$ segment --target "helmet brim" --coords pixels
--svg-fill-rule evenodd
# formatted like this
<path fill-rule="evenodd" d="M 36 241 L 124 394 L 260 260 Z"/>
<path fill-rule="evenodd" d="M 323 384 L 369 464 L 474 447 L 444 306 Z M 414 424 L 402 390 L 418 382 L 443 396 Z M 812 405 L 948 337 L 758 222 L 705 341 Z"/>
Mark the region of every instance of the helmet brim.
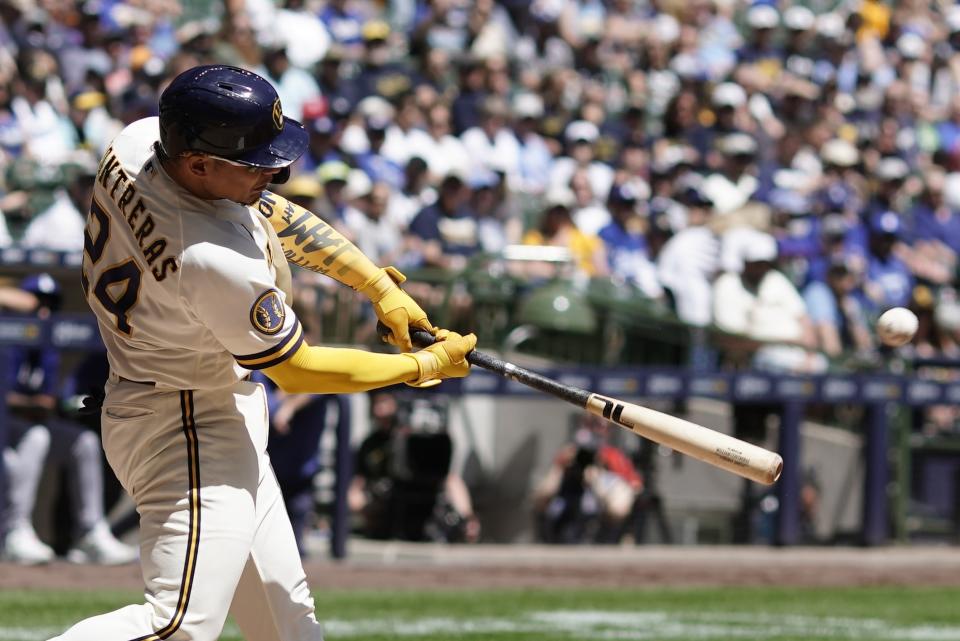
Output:
<path fill-rule="evenodd" d="M 276 137 L 266 144 L 249 150 L 238 156 L 229 158 L 233 161 L 258 167 L 276 168 L 288 166 L 299 158 L 306 150 L 308 145 L 309 135 L 301 123 L 288 117 L 284 117 L 284 128 Z"/>

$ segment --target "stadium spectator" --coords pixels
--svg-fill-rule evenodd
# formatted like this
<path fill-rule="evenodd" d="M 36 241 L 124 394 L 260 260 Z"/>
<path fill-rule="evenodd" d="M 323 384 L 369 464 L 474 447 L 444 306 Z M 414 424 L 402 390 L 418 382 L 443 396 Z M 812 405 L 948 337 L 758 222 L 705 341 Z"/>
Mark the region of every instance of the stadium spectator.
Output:
<path fill-rule="evenodd" d="M 541 215 L 538 226 L 525 234 L 522 240 L 523 244 L 562 247 L 568 249 L 573 264 L 582 273 L 589 276 L 608 274 L 607 259 L 602 241 L 594 235 L 582 233 L 574 222 L 571 213 L 571 207 L 575 197 L 570 190 L 559 187 L 551 189 L 547 196 L 547 204 Z"/>
<path fill-rule="evenodd" d="M 628 527 L 636 499 L 643 487 L 642 479 L 627 454 L 611 442 L 610 424 L 601 418 L 585 413 L 580 417 L 572 439 L 560 449 L 546 473 L 538 482 L 532 497 L 538 539 L 544 542 L 564 544 L 589 543 L 618 543 Z"/>
<path fill-rule="evenodd" d="M 740 255 L 743 264 L 741 272 L 728 271 L 718 277 L 713 288 L 713 319 L 718 328 L 730 333 L 742 335 L 760 343 L 753 359 L 753 366 L 770 371 L 798 373 L 820 372 L 826 367 L 823 358 L 811 350 L 816 346 L 814 332 L 803 299 L 789 280 L 775 268 L 777 248 L 775 239 L 768 234 L 753 230 L 741 246 Z"/>
<path fill-rule="evenodd" d="M 410 242 L 412 250 L 420 255 L 423 265 L 442 267 L 450 270 L 464 269 L 468 258 L 480 249 L 476 218 L 469 208 L 470 190 L 459 173 L 450 173 L 441 181 L 436 202 L 420 211 L 411 222 L 409 227 L 411 234 Z"/>
<path fill-rule="evenodd" d="M 461 477 L 451 469 L 452 446 L 440 408 L 434 407 L 426 400 L 404 401 L 391 391 L 378 391 L 370 395 L 370 432 L 357 450 L 354 474 L 348 493 L 350 510 L 360 518 L 361 532 L 369 538 L 460 543 L 474 543 L 480 538 L 480 522 L 474 511 L 469 490 Z"/>
<path fill-rule="evenodd" d="M 858 284 L 858 275 L 847 262 L 841 259 L 830 264 L 827 270 L 825 281 L 813 281 L 804 288 L 803 296 L 816 336 L 816 349 L 835 359 L 845 353 L 865 352 L 874 347 L 866 316 L 861 304 L 855 295 Z"/>
<path fill-rule="evenodd" d="M 905 306 L 909 303 L 914 283 L 914 278 L 903 261 L 895 255 L 894 248 L 903 230 L 902 218 L 894 211 L 880 211 L 872 215 L 869 220 L 867 266 L 865 277 L 864 288 L 872 312 L 878 313 L 892 307 Z"/>

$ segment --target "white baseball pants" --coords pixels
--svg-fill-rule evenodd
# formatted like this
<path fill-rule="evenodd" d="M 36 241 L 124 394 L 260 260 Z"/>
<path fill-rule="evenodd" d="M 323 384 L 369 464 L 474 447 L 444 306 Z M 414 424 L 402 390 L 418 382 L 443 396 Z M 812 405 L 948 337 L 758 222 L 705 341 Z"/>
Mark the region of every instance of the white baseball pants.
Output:
<path fill-rule="evenodd" d="M 216 641 L 230 611 L 248 641 L 322 641 L 322 628 L 314 616 L 314 606 L 281 495 L 266 452 L 268 421 L 265 393 L 260 383 L 243 382 L 214 391 L 164 391 L 147 384 L 110 380 L 102 414 L 103 448 L 116 475 L 135 501 L 140 515 L 140 550 L 146 602 L 82 621 L 53 641 L 100 641 L 107 639 L 138 641 Z"/>

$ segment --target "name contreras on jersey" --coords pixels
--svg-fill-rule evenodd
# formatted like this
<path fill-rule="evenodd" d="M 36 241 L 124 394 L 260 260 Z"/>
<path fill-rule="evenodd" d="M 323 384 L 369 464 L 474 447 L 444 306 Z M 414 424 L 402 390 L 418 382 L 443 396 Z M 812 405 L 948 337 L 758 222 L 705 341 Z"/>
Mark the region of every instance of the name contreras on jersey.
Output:
<path fill-rule="evenodd" d="M 264 191 L 257 207 L 264 217 L 270 218 L 278 213 L 287 226 L 282 229 L 276 229 L 279 240 L 290 236 L 302 253 L 306 254 L 332 247 L 337 248 L 326 256 L 319 263 L 315 263 L 289 250 L 285 250 L 285 255 L 289 262 L 318 273 L 327 274 L 335 261 L 345 252 L 356 249 L 329 225 L 307 210 L 293 203 L 287 202 L 283 208 L 271 193 Z"/>
<path fill-rule="evenodd" d="M 163 255 L 169 242 L 164 238 L 150 238 L 155 228 L 154 219 L 123 169 L 111 148 L 104 156 L 98 169 L 97 180 L 114 202 L 131 230 L 154 277 L 158 282 L 164 280 L 169 273 L 174 273 L 179 269 L 175 255 Z M 153 265 L 162 258 L 158 265 Z"/>

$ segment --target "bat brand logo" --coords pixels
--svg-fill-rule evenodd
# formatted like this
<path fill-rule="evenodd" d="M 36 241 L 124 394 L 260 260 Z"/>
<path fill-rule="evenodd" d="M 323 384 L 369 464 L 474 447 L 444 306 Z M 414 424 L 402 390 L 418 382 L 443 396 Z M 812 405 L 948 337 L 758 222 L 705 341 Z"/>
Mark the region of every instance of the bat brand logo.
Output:
<path fill-rule="evenodd" d="M 265 335 L 275 335 L 283 328 L 285 319 L 285 311 L 283 303 L 277 290 L 272 289 L 265 292 L 258 297 L 251 309 L 250 316 L 251 323 L 256 330 Z"/>
<path fill-rule="evenodd" d="M 284 120 L 281 105 L 280 99 L 278 98 L 273 102 L 272 115 L 273 123 L 276 129 L 279 131 L 283 129 Z"/>

